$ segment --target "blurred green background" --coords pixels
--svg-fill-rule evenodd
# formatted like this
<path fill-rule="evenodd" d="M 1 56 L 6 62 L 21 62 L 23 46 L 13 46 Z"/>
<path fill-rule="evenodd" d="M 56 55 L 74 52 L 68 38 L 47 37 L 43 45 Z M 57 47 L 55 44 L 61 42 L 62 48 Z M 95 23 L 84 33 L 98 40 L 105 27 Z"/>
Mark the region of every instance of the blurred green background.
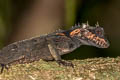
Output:
<path fill-rule="evenodd" d="M 70 54 L 64 55 L 63 57 L 67 59 L 75 59 L 97 57 L 115 57 L 120 56 L 120 0 L 0 0 L 0 48 L 1 48 L 13 42 L 17 41 L 36 36 L 43 34 L 49 33 L 54 31 L 59 28 L 66 29 L 68 29 L 76 23 L 80 22 L 81 23 L 85 23 L 83 22 L 89 21 L 89 24 L 94 26 L 96 24 L 97 20 L 100 24 L 105 30 L 105 34 L 108 38 L 110 42 L 110 47 L 106 49 L 99 49 L 94 47 L 88 46 L 83 46 L 76 50 Z"/>

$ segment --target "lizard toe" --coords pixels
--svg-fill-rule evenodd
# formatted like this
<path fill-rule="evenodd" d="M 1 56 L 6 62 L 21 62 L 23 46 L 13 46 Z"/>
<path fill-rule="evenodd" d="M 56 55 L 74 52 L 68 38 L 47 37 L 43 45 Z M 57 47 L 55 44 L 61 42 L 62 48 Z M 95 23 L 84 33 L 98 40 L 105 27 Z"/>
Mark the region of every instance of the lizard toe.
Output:
<path fill-rule="evenodd" d="M 65 61 L 59 60 L 57 60 L 57 63 L 60 65 L 66 66 L 70 66 L 70 67 L 74 68 L 74 66 L 72 62 Z"/>

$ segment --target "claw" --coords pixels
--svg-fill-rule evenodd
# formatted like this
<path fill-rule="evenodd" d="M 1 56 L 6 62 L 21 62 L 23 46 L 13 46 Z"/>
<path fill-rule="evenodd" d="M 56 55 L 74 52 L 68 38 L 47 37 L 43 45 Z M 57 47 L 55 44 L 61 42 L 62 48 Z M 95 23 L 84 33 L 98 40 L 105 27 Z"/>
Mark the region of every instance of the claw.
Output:
<path fill-rule="evenodd" d="M 57 60 L 57 63 L 60 65 L 66 66 L 70 66 L 70 67 L 74 68 L 74 65 L 70 62 L 63 61 L 61 60 Z"/>

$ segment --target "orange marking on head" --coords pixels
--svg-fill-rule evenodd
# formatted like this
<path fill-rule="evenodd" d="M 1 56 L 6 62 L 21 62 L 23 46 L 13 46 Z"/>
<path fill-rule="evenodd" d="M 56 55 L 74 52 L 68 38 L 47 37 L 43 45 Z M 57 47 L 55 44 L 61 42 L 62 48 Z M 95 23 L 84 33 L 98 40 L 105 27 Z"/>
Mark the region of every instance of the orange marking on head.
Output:
<path fill-rule="evenodd" d="M 90 37 L 90 39 L 93 39 L 95 35 L 96 34 L 91 34 Z"/>
<path fill-rule="evenodd" d="M 101 41 L 102 43 L 106 44 L 106 41 L 104 39 L 97 37 L 96 38 L 97 41 Z"/>
<path fill-rule="evenodd" d="M 89 33 L 85 34 L 85 38 L 86 37 L 89 39 L 93 39 L 95 35 L 96 34 L 92 34 L 91 32 L 87 32 Z"/>
<path fill-rule="evenodd" d="M 105 48 L 109 47 L 107 45 L 107 43 L 104 39 L 100 38 L 99 39 Z"/>
<path fill-rule="evenodd" d="M 106 41 L 103 39 L 99 39 L 105 44 L 106 44 Z"/>
<path fill-rule="evenodd" d="M 63 33 L 56 33 L 56 35 L 65 36 L 65 34 Z"/>
<path fill-rule="evenodd" d="M 96 40 L 99 40 L 101 38 L 97 37 L 96 36 Z"/>
<path fill-rule="evenodd" d="M 95 34 L 90 33 L 92 32 L 86 32 L 88 33 L 84 34 L 85 37 L 91 40 L 96 42 L 96 44 L 98 44 L 107 48 L 108 46 L 107 47 L 107 42 L 105 41 L 106 40 L 97 36 L 95 36 Z"/>
<path fill-rule="evenodd" d="M 81 32 L 80 29 L 77 29 L 73 30 L 71 33 L 70 31 L 70 36 L 75 36 L 73 35 L 77 34 Z"/>

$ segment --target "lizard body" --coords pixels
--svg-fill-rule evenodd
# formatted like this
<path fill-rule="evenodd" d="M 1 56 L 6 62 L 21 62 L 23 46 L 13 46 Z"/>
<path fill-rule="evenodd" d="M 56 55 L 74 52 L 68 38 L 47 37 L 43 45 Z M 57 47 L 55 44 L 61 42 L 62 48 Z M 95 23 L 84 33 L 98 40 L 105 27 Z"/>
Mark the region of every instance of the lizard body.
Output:
<path fill-rule="evenodd" d="M 13 43 L 3 48 L 0 52 L 0 63 L 2 67 L 1 72 L 3 72 L 3 69 L 8 67 L 6 67 L 6 66 L 13 63 L 29 63 L 35 61 L 37 61 L 41 59 L 46 60 L 54 60 L 58 62 L 60 64 L 62 64 L 66 66 L 73 66 L 73 64 L 69 62 L 66 62 L 62 61 L 61 56 L 62 55 L 69 53 L 73 51 L 82 45 L 89 45 L 94 46 L 100 48 L 105 48 L 109 47 L 109 43 L 107 39 L 104 36 L 104 32 L 103 28 L 98 25 L 96 25 L 96 27 L 89 26 L 88 24 L 83 24 L 80 26 L 81 25 L 76 25 L 76 26 L 68 30 L 59 30 L 61 31 L 54 32 L 50 34 L 37 37 L 20 41 L 16 42 Z"/>

